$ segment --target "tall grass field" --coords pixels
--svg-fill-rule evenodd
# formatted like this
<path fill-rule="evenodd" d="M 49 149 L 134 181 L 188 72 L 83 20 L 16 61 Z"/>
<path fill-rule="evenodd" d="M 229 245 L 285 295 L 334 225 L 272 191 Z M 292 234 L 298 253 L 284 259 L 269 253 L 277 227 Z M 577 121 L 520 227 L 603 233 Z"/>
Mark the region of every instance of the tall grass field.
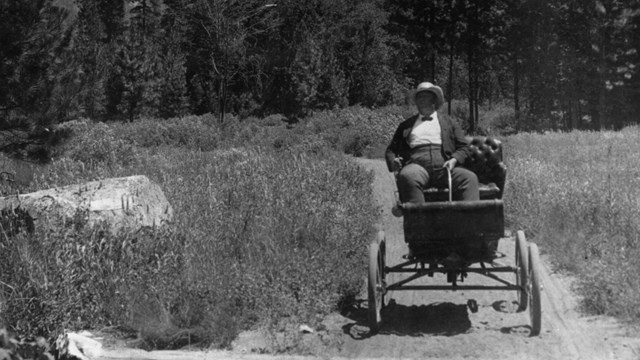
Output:
<path fill-rule="evenodd" d="M 114 126 L 83 121 L 66 124 L 70 139 L 50 165 L 35 169 L 33 180 L 19 189 L 5 184 L 4 193 L 24 192 L 100 178 L 144 174 L 161 185 L 176 214 L 175 223 L 164 229 L 110 235 L 99 229 L 76 231 L 71 227 L 57 231 L 42 230 L 34 234 L 0 238 L 0 312 L 2 319 L 21 333 L 50 335 L 65 329 L 86 329 L 116 328 L 138 333 L 147 348 L 169 348 L 199 343 L 205 346 L 226 347 L 241 330 L 257 327 L 275 331 L 291 328 L 290 324 L 316 324 L 327 314 L 350 304 L 362 288 L 361 272 L 352 269 L 365 269 L 365 245 L 373 238 L 376 209 L 372 201 L 371 174 L 360 169 L 354 161 L 327 147 L 309 146 L 303 141 L 288 146 L 255 146 L 243 132 L 246 128 L 216 127 L 204 118 L 174 119 L 143 135 L 148 122 Z M 293 345 L 284 343 L 273 346 L 288 347 Z M 272 125 L 256 126 L 268 130 Z"/>
<path fill-rule="evenodd" d="M 4 170 L 16 173 L 16 182 L 0 182 L 3 196 L 104 178 L 143 174 L 161 185 L 177 216 L 169 228 L 114 234 L 98 229 L 76 231 L 74 227 L 54 231 L 41 229 L 30 235 L 0 236 L 0 319 L 19 332 L 52 337 L 64 329 L 115 328 L 136 333 L 147 348 L 175 348 L 191 343 L 226 348 L 241 330 L 258 328 L 277 333 L 298 323 L 316 324 L 327 314 L 351 304 L 361 290 L 366 269 L 366 245 L 373 237 L 379 211 L 375 208 L 371 187 L 372 175 L 358 167 L 349 155 L 379 157 L 397 125 L 411 110 L 397 107 L 373 110 L 359 107 L 317 113 L 292 127 L 280 116 L 239 120 L 230 115 L 221 125 L 212 114 L 164 120 L 145 119 L 125 124 L 104 124 L 81 119 L 63 124 L 57 129 L 69 139 L 57 148 L 53 161 L 45 166 L 18 166 L 6 160 Z M 639 214 L 640 161 L 634 152 L 640 139 L 640 128 L 635 127 L 616 132 L 577 132 L 502 136 L 508 173 L 505 197 L 505 215 L 509 229 L 522 229 L 552 260 L 554 267 L 575 274 L 585 312 L 611 315 L 634 322 L 640 317 L 636 304 L 640 303 Z M 295 347 L 295 338 L 289 343 L 274 343 L 274 351 Z"/>
<path fill-rule="evenodd" d="M 583 304 L 589 313 L 610 315 L 637 322 L 640 318 L 640 261 L 640 158 L 637 153 L 640 136 L 640 127 L 630 127 L 617 132 L 590 132 L 576 131 L 567 133 L 531 134 L 519 134 L 505 138 L 505 160 L 509 169 L 505 198 L 505 211 L 509 226 L 515 229 L 525 229 L 529 238 L 540 245 L 543 252 L 551 255 L 555 266 L 578 275 L 580 292 L 584 299 Z"/>

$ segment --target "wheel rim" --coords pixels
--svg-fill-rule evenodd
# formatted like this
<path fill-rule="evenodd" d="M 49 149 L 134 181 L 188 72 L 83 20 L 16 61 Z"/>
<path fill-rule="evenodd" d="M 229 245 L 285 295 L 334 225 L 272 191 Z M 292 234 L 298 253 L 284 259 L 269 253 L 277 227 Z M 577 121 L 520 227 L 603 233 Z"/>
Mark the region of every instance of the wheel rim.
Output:
<path fill-rule="evenodd" d="M 386 252 L 386 243 L 382 237 L 379 242 L 378 270 L 379 284 L 380 299 L 381 309 L 382 309 L 387 305 L 386 300 L 386 275 L 384 271 L 386 264 L 385 260 Z"/>
<path fill-rule="evenodd" d="M 528 255 L 525 235 L 523 231 L 518 231 L 516 237 L 516 251 L 515 260 L 517 269 L 516 278 L 516 284 L 522 288 L 518 292 L 518 302 L 519 306 L 518 311 L 525 311 L 528 307 L 530 290 L 529 292 L 529 276 Z"/>
<path fill-rule="evenodd" d="M 530 273 L 528 290 L 529 308 L 531 324 L 531 336 L 536 336 L 540 334 L 541 328 L 541 297 L 540 290 L 541 292 L 540 275 L 541 267 L 537 245 L 532 243 L 529 247 L 529 275 Z"/>
<path fill-rule="evenodd" d="M 369 249 L 369 270 L 368 289 L 369 321 L 371 330 L 375 332 L 379 330 L 379 326 L 381 322 L 381 310 L 383 306 L 385 289 L 384 280 L 384 253 L 385 249 L 384 238 L 380 239 L 380 234 L 378 239 L 370 244 Z"/>

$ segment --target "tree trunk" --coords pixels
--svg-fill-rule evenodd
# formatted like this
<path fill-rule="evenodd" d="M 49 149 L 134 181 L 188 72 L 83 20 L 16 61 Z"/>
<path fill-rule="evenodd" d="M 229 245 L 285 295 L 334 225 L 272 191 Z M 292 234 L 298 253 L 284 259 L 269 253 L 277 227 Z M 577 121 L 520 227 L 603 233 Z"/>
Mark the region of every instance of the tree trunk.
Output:
<path fill-rule="evenodd" d="M 430 72 L 432 84 L 433 83 L 437 85 L 436 74 L 436 50 L 432 42 L 430 46 L 430 53 L 431 57 L 430 62 L 431 67 Z M 432 29 L 434 28 L 434 23 L 435 11 L 431 11 L 430 13 L 429 20 L 429 28 Z"/>
<path fill-rule="evenodd" d="M 470 50 L 470 52 L 468 55 L 469 59 L 468 64 L 469 69 L 468 70 L 468 84 L 469 88 L 468 95 L 469 108 L 468 131 L 471 134 L 473 134 L 475 130 L 475 124 L 474 113 L 475 115 L 474 106 L 474 92 L 475 92 L 473 80 L 473 74 L 474 70 L 473 69 L 474 65 L 473 61 L 473 57 Z"/>
<path fill-rule="evenodd" d="M 606 71 L 606 41 L 607 39 L 606 28 L 601 30 L 602 34 L 601 35 L 600 54 L 598 74 L 598 84 L 597 88 L 598 94 L 598 100 L 597 117 L 595 125 L 597 130 L 602 130 L 608 127 L 605 117 L 606 109 L 606 89 L 605 85 L 606 79 L 605 75 Z"/>
<path fill-rule="evenodd" d="M 225 110 L 226 104 L 226 80 L 224 76 L 222 76 L 219 86 L 218 104 L 219 116 L 219 121 L 221 124 L 225 121 L 224 120 L 226 109 Z"/>
<path fill-rule="evenodd" d="M 479 104 L 480 92 L 479 75 L 479 71 L 475 70 L 477 71 L 474 71 L 474 80 L 475 84 L 474 86 L 475 90 L 474 95 L 475 95 L 474 102 L 474 121 L 475 119 L 474 130 L 476 130 L 477 131 L 479 123 Z"/>
<path fill-rule="evenodd" d="M 469 111 L 468 134 L 475 134 L 477 121 L 476 114 L 476 91 L 477 91 L 475 82 L 477 69 L 477 56 L 476 52 L 478 40 L 477 35 L 478 11 L 477 5 L 475 5 L 473 13 L 469 20 L 468 41 L 467 47 L 468 67 L 468 81 L 469 91 L 468 95 L 469 107 Z"/>
<path fill-rule="evenodd" d="M 448 115 L 451 115 L 452 111 L 452 104 L 453 82 L 453 64 L 454 58 L 453 45 L 453 41 L 451 41 L 450 52 L 449 64 L 448 85 L 447 91 L 448 111 Z"/>
<path fill-rule="evenodd" d="M 437 85 L 436 68 L 436 53 L 435 49 L 432 49 L 431 58 L 431 66 L 432 66 L 431 70 L 432 82 Z"/>
<path fill-rule="evenodd" d="M 449 25 L 448 31 L 449 45 L 450 55 L 449 59 L 448 82 L 447 96 L 448 106 L 448 114 L 451 115 L 452 113 L 453 83 L 453 71 L 455 48 L 455 43 L 454 39 L 455 25 L 457 18 L 454 14 L 455 14 L 454 8 L 452 5 L 450 12 L 451 23 Z"/>
<path fill-rule="evenodd" d="M 517 122 L 520 116 L 520 83 L 519 85 L 520 77 L 518 59 L 518 55 L 517 50 L 514 55 L 514 109 L 516 121 Z"/>

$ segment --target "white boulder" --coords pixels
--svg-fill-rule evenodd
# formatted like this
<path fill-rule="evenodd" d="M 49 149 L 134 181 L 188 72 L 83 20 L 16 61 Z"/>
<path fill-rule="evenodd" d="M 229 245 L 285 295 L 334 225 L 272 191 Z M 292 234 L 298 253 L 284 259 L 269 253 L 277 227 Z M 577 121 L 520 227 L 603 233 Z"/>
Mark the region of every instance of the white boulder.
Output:
<path fill-rule="evenodd" d="M 173 220 L 173 210 L 160 187 L 145 176 L 132 176 L 120 178 L 113 178 L 39 191 L 32 193 L 0 198 L 0 209 L 2 213 L 2 224 L 4 228 L 12 224 L 6 224 L 11 221 L 32 231 L 36 227 L 41 225 L 68 226 L 73 226 L 77 229 L 87 226 L 91 227 L 100 223 L 106 223 L 111 231 L 116 232 L 123 229 L 136 230 L 143 227 L 160 226 Z"/>

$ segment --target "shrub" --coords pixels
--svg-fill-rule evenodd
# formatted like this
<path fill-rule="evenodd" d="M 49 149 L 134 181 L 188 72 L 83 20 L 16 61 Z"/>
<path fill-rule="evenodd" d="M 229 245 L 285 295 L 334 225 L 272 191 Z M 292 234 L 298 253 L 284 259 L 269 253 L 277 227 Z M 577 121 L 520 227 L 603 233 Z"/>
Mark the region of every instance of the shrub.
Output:
<path fill-rule="evenodd" d="M 465 101 L 459 100 L 451 100 L 451 118 L 456 119 L 465 131 L 468 129 L 469 109 L 468 101 L 464 100 Z M 448 104 L 445 104 L 441 110 L 442 111 L 447 111 Z"/>
<path fill-rule="evenodd" d="M 320 112 L 313 115 L 301 125 L 305 129 L 305 133 L 319 135 L 330 146 L 339 151 L 356 156 L 362 156 L 367 153 L 369 149 L 379 147 L 387 147 L 399 122 L 403 120 L 400 109 L 393 107 L 377 110 L 357 106 L 349 108 Z"/>
<path fill-rule="evenodd" d="M 57 157 L 63 156 L 83 163 L 88 166 L 105 166 L 109 167 L 123 165 L 127 165 L 134 161 L 136 155 L 134 147 L 126 141 L 118 137 L 113 129 L 105 123 L 94 123 L 86 119 L 81 119 L 64 123 L 60 125 L 58 131 L 70 133 L 70 138 L 59 149 L 56 153 Z"/>
<path fill-rule="evenodd" d="M 10 158 L 2 154 L 0 157 L 0 196 L 15 195 L 13 194 L 23 193 L 28 189 L 35 177 L 34 168 L 37 166 L 29 162 Z"/>
<path fill-rule="evenodd" d="M 145 119 L 137 120 L 132 123 L 115 123 L 112 125 L 120 136 L 127 141 L 140 147 L 148 147 L 165 146 L 182 147 L 195 150 L 210 151 L 218 147 L 221 140 L 221 130 L 216 121 L 210 113 L 202 116 L 188 116 L 168 119 L 164 120 L 154 119 Z"/>
<path fill-rule="evenodd" d="M 508 103 L 497 103 L 490 107 L 484 107 L 480 113 L 479 125 L 479 129 L 484 133 L 491 136 L 509 135 L 514 133 L 517 129 L 517 125 L 515 121 L 515 111 L 513 105 Z"/>

